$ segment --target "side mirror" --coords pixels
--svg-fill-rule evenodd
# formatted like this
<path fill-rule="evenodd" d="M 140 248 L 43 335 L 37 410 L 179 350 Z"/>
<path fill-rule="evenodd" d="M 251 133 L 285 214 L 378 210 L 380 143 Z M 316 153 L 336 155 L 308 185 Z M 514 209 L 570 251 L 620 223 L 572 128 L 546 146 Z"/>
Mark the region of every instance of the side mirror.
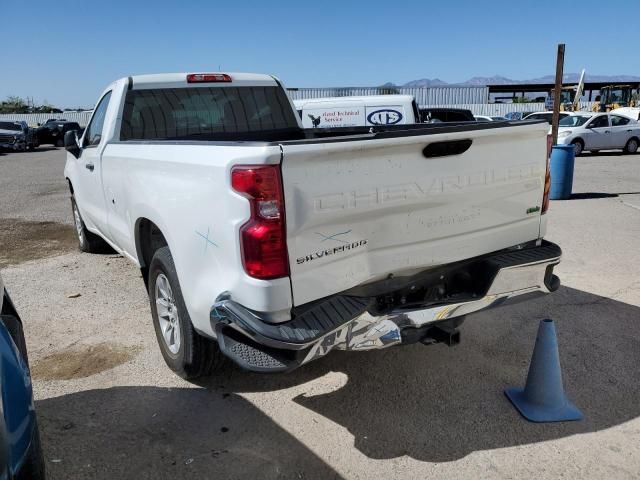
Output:
<path fill-rule="evenodd" d="M 64 140 L 64 145 L 66 150 L 71 153 L 74 157 L 79 158 L 81 149 L 78 143 L 77 130 L 70 130 L 65 133 Z"/>

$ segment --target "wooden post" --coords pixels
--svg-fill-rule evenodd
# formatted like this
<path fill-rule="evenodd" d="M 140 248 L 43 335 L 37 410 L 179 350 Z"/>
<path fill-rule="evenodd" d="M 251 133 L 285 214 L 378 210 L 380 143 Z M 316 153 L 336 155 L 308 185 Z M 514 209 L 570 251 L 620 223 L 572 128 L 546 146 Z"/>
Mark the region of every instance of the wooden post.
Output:
<path fill-rule="evenodd" d="M 557 144 L 558 129 L 560 106 L 563 72 L 565 48 L 565 44 L 558 44 L 556 70 L 554 97 L 552 123 L 552 146 Z"/>

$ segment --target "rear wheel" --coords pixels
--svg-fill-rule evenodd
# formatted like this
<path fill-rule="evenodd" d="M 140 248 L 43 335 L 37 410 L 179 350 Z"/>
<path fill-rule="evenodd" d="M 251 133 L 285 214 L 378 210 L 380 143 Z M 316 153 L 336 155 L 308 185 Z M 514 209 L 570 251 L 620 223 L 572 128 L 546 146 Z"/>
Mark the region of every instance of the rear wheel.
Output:
<path fill-rule="evenodd" d="M 639 144 L 638 140 L 634 138 L 630 139 L 629 139 L 624 148 L 624 152 L 630 154 L 634 154 L 637 152 Z"/>
<path fill-rule="evenodd" d="M 572 142 L 572 144 L 574 147 L 574 155 L 577 156 L 581 155 L 583 151 L 584 147 L 584 143 L 580 140 L 575 140 L 577 141 Z"/>
<path fill-rule="evenodd" d="M 74 196 L 71 199 L 74 224 L 79 244 L 79 248 L 82 252 L 91 253 L 101 253 L 109 251 L 110 247 L 108 245 L 102 238 L 88 230 L 85 225 L 78 208 Z"/>
<path fill-rule="evenodd" d="M 154 326 L 158 343 L 164 359 L 169 368 L 183 378 L 192 379 L 209 375 L 223 366 L 225 362 L 225 358 L 216 342 L 197 333 L 193 327 L 181 291 L 175 267 L 169 247 L 165 246 L 156 251 L 150 264 L 149 271 L 149 296 Z"/>

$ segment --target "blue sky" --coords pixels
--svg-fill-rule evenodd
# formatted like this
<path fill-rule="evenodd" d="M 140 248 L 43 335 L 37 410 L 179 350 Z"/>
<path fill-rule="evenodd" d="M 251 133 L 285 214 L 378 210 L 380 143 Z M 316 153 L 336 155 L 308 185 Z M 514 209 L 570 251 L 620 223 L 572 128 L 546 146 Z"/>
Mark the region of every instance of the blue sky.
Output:
<path fill-rule="evenodd" d="M 579 72 L 583 67 L 595 75 L 619 74 L 640 75 L 640 43 L 639 39 L 640 1 L 620 1 L 610 15 L 601 16 L 607 3 L 601 0 L 561 1 L 399 1 L 276 1 L 252 2 L 240 0 L 220 1 L 113 0 L 100 2 L 75 0 L 12 2 L 2 0 L 2 35 L 5 52 L 0 69 L 0 100 L 9 95 L 27 96 L 63 107 L 91 106 L 108 82 L 132 74 L 185 71 L 245 71 L 276 74 L 289 86 L 375 86 L 389 81 L 399 84 L 415 79 L 437 77 L 449 82 L 464 81 L 473 76 L 501 75 L 518 80 L 554 73 L 556 43 L 567 43 L 565 72 Z M 6 21 L 15 17 L 26 21 Z"/>

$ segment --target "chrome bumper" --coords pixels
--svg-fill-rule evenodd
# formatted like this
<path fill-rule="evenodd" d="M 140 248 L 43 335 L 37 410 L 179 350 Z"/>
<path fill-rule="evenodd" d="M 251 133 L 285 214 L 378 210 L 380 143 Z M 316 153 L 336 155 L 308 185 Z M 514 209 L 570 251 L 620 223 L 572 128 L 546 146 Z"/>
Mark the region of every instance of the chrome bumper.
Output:
<path fill-rule="evenodd" d="M 558 256 L 549 256 L 541 260 L 499 268 L 484 296 L 454 303 L 448 303 L 422 308 L 406 309 L 400 308 L 382 316 L 375 316 L 369 313 L 366 302 L 358 314 L 337 326 L 307 341 L 302 336 L 286 335 L 286 339 L 270 332 L 286 331 L 287 326 L 269 325 L 270 331 L 253 328 L 260 320 L 256 314 L 227 298 L 221 299 L 212 308 L 212 322 L 216 322 L 218 340 L 226 354 L 224 342 L 225 331 L 231 329 L 246 336 L 257 350 L 264 346 L 272 353 L 280 349 L 296 351 L 293 362 L 293 368 L 323 356 L 333 350 L 363 350 L 380 349 L 403 343 L 403 332 L 407 333 L 408 329 L 417 329 L 446 320 L 464 316 L 482 310 L 496 307 L 516 299 L 551 293 L 559 288 L 559 279 L 551 273 L 553 267 L 560 262 L 561 253 L 556 245 Z M 280 371 L 292 369 L 283 367 Z M 250 369 L 248 365 L 240 365 Z"/>
<path fill-rule="evenodd" d="M 438 306 L 417 310 L 401 310 L 382 317 L 374 317 L 366 312 L 342 328 L 327 335 L 321 342 L 317 342 L 311 349 L 303 364 L 325 355 L 332 349 L 343 350 L 367 350 L 384 348 L 402 343 L 402 330 L 409 328 L 420 328 L 430 324 L 462 316 L 501 305 L 523 295 L 532 294 L 544 295 L 552 292 L 552 286 L 545 283 L 548 267 L 559 263 L 560 257 L 546 261 L 530 264 L 504 268 L 498 272 L 486 296 L 475 300 Z"/>

